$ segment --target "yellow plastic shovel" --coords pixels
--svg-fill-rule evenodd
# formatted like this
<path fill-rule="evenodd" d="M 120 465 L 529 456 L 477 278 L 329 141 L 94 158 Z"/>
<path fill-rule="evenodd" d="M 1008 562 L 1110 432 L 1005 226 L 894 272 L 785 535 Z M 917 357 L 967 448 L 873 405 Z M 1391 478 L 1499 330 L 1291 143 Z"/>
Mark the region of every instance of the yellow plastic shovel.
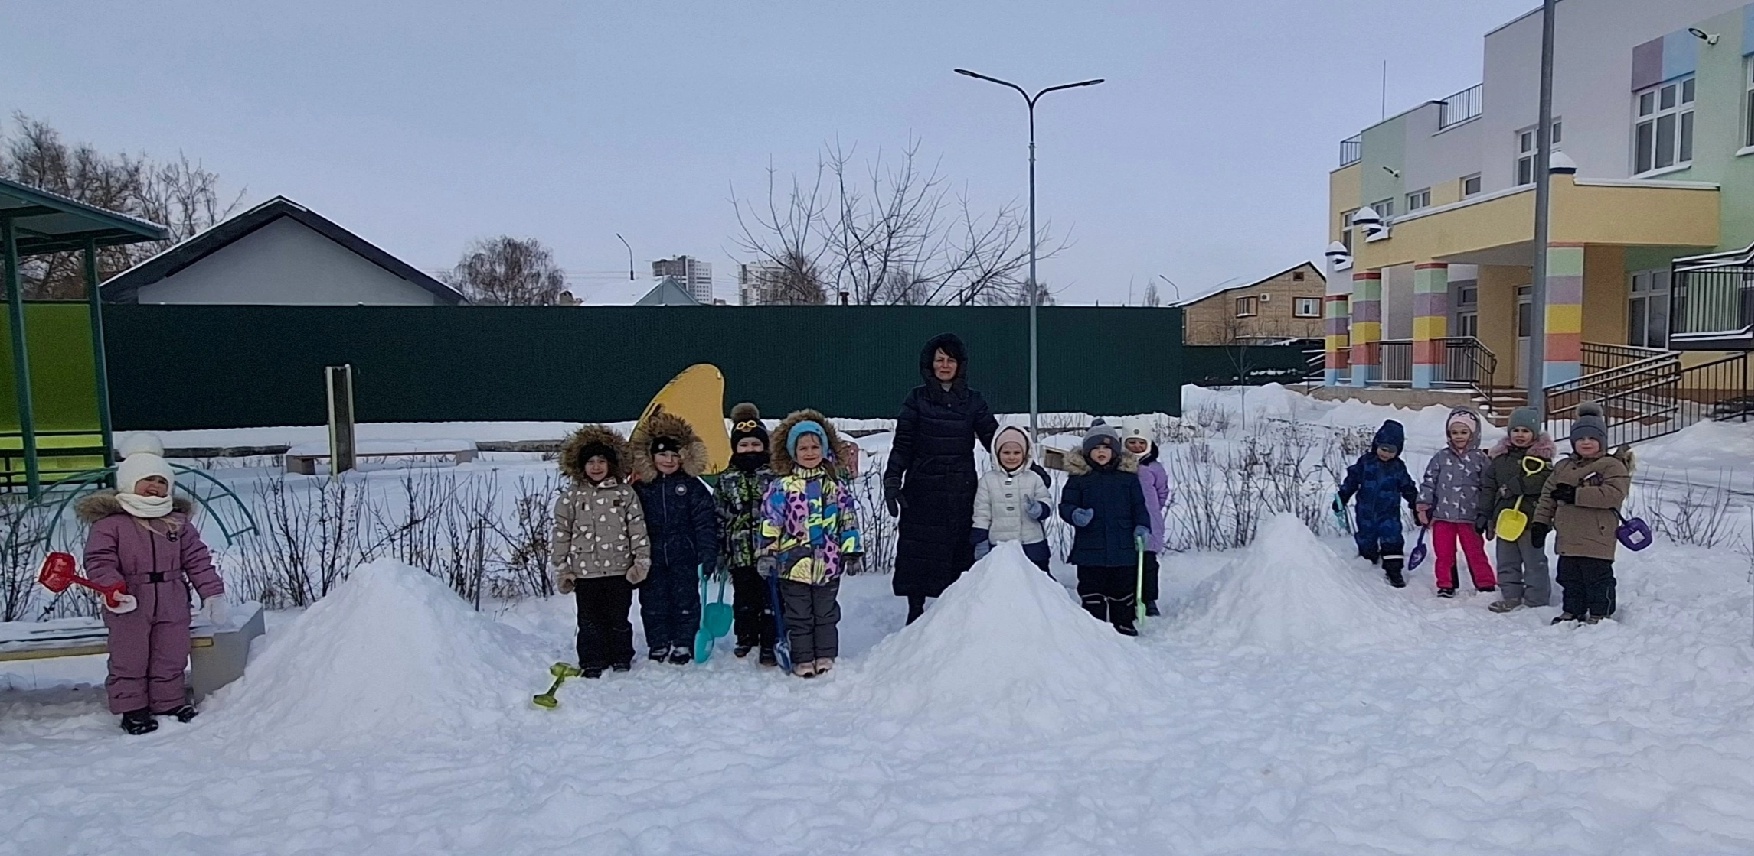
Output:
<path fill-rule="evenodd" d="M 1518 540 L 1524 532 L 1529 522 L 1528 515 L 1519 508 L 1524 497 L 1519 495 L 1513 508 L 1502 511 L 1497 518 L 1496 527 L 1497 539 L 1514 541 Z M 1535 476 L 1547 468 L 1546 462 L 1533 456 L 1525 456 L 1521 463 L 1526 476 Z"/>

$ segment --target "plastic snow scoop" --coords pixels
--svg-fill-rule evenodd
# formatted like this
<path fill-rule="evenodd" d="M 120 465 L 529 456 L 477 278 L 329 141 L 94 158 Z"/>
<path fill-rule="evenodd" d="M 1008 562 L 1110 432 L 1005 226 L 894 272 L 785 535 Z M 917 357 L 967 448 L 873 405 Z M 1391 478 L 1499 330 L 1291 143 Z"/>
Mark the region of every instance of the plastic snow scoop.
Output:
<path fill-rule="evenodd" d="M 715 642 L 729 633 L 734 619 L 732 607 L 725 600 L 725 582 L 721 577 L 716 599 L 709 603 L 707 599 L 708 579 L 704 564 L 698 571 L 702 609 L 701 622 L 694 641 L 694 662 L 703 663 L 710 659 Z"/>
<path fill-rule="evenodd" d="M 1527 513 L 1522 511 L 1520 507 L 1524 497 L 1519 495 L 1513 507 L 1500 512 L 1495 525 L 1495 533 L 1499 540 L 1510 541 L 1517 541 L 1526 530 L 1529 520 Z M 1521 466 L 1526 477 L 1537 475 L 1548 467 L 1546 462 L 1532 456 L 1524 456 Z"/>
<path fill-rule="evenodd" d="M 1429 530 L 1429 525 L 1421 528 L 1414 547 L 1407 557 L 1408 570 L 1416 570 L 1421 566 L 1427 555 L 1426 537 Z"/>
<path fill-rule="evenodd" d="M 546 692 L 534 696 L 532 700 L 534 704 L 545 709 L 553 709 L 558 706 L 557 691 L 567 678 L 578 677 L 583 674 L 579 668 L 565 662 L 557 662 L 552 665 L 549 671 L 553 678 L 553 682 Z"/>
<path fill-rule="evenodd" d="M 1621 521 L 1614 534 L 1619 543 L 1634 552 L 1641 551 L 1650 546 L 1653 540 L 1652 529 L 1643 519 L 1636 517 L 1630 519 L 1623 516 L 1617 509 L 1615 514 Z"/>
<path fill-rule="evenodd" d="M 790 652 L 789 635 L 783 613 L 778 586 L 778 572 L 767 577 L 770 600 L 770 606 L 773 616 L 776 634 L 773 648 L 776 661 L 779 667 L 789 674 L 793 670 L 793 664 Z"/>
<path fill-rule="evenodd" d="M 78 575 L 76 561 L 72 555 L 64 552 L 52 552 L 46 557 L 38 577 L 38 582 L 53 593 L 60 594 L 75 584 L 92 590 L 103 596 L 107 605 L 113 608 L 120 605 L 119 596 L 127 593 L 123 584 L 105 585 L 99 584 Z"/>
<path fill-rule="evenodd" d="M 1147 615 L 1147 606 L 1143 597 L 1144 570 L 1146 545 L 1144 540 L 1136 537 L 1135 542 L 1137 561 L 1135 600 L 1135 627 L 1143 624 Z"/>
<path fill-rule="evenodd" d="M 1332 499 L 1331 507 L 1337 526 L 1342 533 L 1348 535 L 1354 534 L 1350 518 L 1347 511 L 1345 502 L 1337 492 Z"/>

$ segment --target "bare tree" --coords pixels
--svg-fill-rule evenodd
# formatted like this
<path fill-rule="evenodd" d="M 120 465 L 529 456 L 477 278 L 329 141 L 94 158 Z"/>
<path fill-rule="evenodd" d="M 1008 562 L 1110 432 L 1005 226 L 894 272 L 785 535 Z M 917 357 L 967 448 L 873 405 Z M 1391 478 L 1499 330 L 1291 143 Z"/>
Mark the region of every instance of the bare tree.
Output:
<path fill-rule="evenodd" d="M 918 140 L 909 142 L 898 161 L 887 163 L 880 149 L 864 166 L 856 162 L 856 151 L 836 144 L 824 147 L 813 175 L 806 180 L 794 175 L 784 191 L 776 169 L 769 164 L 767 198 L 762 206 L 732 194 L 741 233 L 735 240 L 741 250 L 763 263 L 781 268 L 804 261 L 819 273 L 825 293 L 844 293 L 850 302 L 866 305 L 1009 303 L 1026 292 L 1023 281 L 1028 267 L 1029 236 L 1026 218 L 1013 202 L 986 216 L 976 212 L 966 197 L 955 193 L 936 165 L 922 166 Z M 1056 254 L 1063 246 L 1040 240 L 1042 259 Z"/>
<path fill-rule="evenodd" d="M 493 238 L 476 240 L 469 247 L 453 270 L 444 277 L 447 284 L 458 290 L 472 303 L 486 305 L 551 306 L 565 304 L 565 274 L 554 261 L 551 251 L 534 239 L 518 239 L 503 235 Z"/>
<path fill-rule="evenodd" d="M 143 155 L 106 155 L 87 144 L 68 144 L 50 124 L 20 113 L 13 116 L 14 132 L 0 136 L 0 175 L 83 203 L 167 226 L 168 240 L 98 249 L 98 279 L 105 280 L 227 218 L 241 206 L 242 190 L 227 203 L 222 201 L 219 176 L 180 152 L 173 161 L 157 162 Z M 78 299 L 85 295 L 85 273 L 80 253 L 69 252 L 34 257 L 21 264 L 21 279 L 27 299 Z"/>
<path fill-rule="evenodd" d="M 1141 299 L 1141 306 L 1149 308 L 1158 308 L 1162 306 L 1162 299 L 1158 289 L 1154 282 L 1148 284 Z"/>

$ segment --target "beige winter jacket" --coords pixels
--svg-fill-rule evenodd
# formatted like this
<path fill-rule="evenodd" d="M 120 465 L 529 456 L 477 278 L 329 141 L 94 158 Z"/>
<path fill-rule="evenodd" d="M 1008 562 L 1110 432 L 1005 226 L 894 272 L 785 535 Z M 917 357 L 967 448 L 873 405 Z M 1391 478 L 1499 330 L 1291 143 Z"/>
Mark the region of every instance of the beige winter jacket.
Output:
<path fill-rule="evenodd" d="M 1618 544 L 1615 534 L 1620 522 L 1617 512 L 1627 497 L 1631 482 L 1630 470 L 1623 458 L 1608 454 L 1594 459 L 1584 459 L 1574 455 L 1555 465 L 1542 490 L 1534 521 L 1552 527 L 1557 537 L 1556 549 L 1559 556 L 1582 557 L 1613 561 Z M 1576 487 L 1576 498 L 1574 503 L 1560 503 L 1551 496 L 1553 489 L 1562 484 Z"/>
<path fill-rule="evenodd" d="M 576 484 L 563 492 L 556 502 L 554 511 L 555 523 L 550 555 L 556 581 L 562 591 L 570 590 L 575 580 L 626 575 L 635 584 L 643 581 L 650 567 L 650 548 L 642 507 L 632 487 L 613 477 L 598 484 Z"/>

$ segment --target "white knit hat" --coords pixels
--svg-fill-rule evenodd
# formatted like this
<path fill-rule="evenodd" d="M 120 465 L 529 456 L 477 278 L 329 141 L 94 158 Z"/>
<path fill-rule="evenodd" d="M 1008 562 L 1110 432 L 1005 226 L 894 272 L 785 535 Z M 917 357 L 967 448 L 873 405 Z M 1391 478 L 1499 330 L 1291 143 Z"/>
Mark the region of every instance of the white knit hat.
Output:
<path fill-rule="evenodd" d="M 136 434 L 119 444 L 119 450 L 125 458 L 117 467 L 117 487 L 120 492 L 132 493 L 139 480 L 155 476 L 163 478 L 170 485 L 174 486 L 175 474 L 163 456 L 163 443 L 153 434 Z"/>
<path fill-rule="evenodd" d="M 1126 417 L 1122 422 L 1121 437 L 1123 441 L 1137 438 L 1146 440 L 1148 442 L 1155 442 L 1153 426 L 1150 420 L 1143 416 Z"/>

